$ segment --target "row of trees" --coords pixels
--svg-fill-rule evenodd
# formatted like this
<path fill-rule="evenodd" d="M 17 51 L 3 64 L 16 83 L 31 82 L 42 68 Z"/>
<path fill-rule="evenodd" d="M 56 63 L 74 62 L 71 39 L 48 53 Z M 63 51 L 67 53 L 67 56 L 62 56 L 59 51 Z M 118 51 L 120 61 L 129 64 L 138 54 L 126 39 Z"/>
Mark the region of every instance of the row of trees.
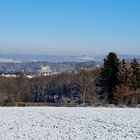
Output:
<path fill-rule="evenodd" d="M 126 104 L 128 105 L 132 104 L 136 104 L 140 103 L 140 65 L 135 58 L 131 63 L 125 61 L 125 59 L 121 60 L 119 59 L 115 53 L 111 52 L 107 57 L 108 58 L 104 59 L 104 64 L 101 70 L 100 78 L 99 79 L 98 84 L 101 88 L 99 93 L 103 99 L 106 99 L 109 103 Z"/>
<path fill-rule="evenodd" d="M 12 78 L 0 77 L 0 103 L 1 105 L 5 105 L 10 103 L 21 102 L 33 102 L 52 103 L 59 103 L 64 104 L 62 103 L 80 104 L 85 103 L 92 104 L 98 101 L 98 99 L 96 93 L 96 83 L 97 79 L 99 76 L 99 70 L 94 70 L 86 71 L 82 69 L 80 71 L 80 68 L 78 73 L 62 73 L 57 75 L 44 77 L 46 76 L 37 77 L 30 79 L 29 79 L 22 74 L 18 74 L 15 78 Z"/>
<path fill-rule="evenodd" d="M 133 105 L 131 104 L 140 104 L 140 65 L 135 59 L 130 63 L 119 59 L 116 54 L 111 52 L 104 60 L 104 63 L 101 69 L 87 70 L 81 65 L 77 65 L 77 73 L 62 73 L 57 75 L 46 77 L 37 77 L 29 79 L 19 72 L 15 78 L 8 78 L 1 76 L 0 79 L 0 105 L 18 102 L 37 102 L 58 103 L 85 104 L 105 104 L 107 103 Z"/>

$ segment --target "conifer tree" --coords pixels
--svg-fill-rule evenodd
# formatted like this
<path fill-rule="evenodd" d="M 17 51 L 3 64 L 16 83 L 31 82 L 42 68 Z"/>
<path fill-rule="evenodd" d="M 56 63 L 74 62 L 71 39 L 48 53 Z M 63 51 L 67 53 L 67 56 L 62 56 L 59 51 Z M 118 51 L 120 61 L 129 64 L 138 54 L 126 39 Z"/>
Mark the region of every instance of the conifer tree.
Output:
<path fill-rule="evenodd" d="M 101 87 L 107 94 L 109 102 L 112 102 L 113 100 L 113 93 L 116 87 L 119 83 L 118 74 L 119 70 L 120 62 L 119 58 L 118 58 L 116 53 L 112 52 L 110 52 L 107 57 L 108 58 L 104 59 L 104 64 L 102 69 L 101 70 L 101 74 L 99 82 Z"/>
<path fill-rule="evenodd" d="M 133 63 L 132 61 L 131 66 L 133 74 L 132 87 L 135 91 L 137 89 L 140 88 L 140 65 L 134 57 Z"/>
<path fill-rule="evenodd" d="M 114 95 L 115 103 L 118 104 L 129 104 L 127 103 L 132 102 L 130 101 L 131 97 L 131 86 L 132 78 L 133 76 L 132 71 L 129 64 L 127 63 L 126 63 L 125 59 L 123 59 L 120 64 L 118 75 L 119 85 L 116 86 L 116 92 L 115 90 Z"/>
<path fill-rule="evenodd" d="M 118 75 L 119 83 L 119 85 L 123 85 L 122 84 L 127 86 L 130 87 L 131 85 L 131 83 L 133 75 L 131 68 L 126 62 L 125 59 L 123 59 L 120 64 Z"/>
<path fill-rule="evenodd" d="M 132 74 L 133 72 L 132 85 L 133 95 L 135 98 L 135 104 L 139 103 L 138 102 L 138 97 L 140 94 L 140 65 L 134 57 L 134 59 L 132 63 L 131 62 Z"/>

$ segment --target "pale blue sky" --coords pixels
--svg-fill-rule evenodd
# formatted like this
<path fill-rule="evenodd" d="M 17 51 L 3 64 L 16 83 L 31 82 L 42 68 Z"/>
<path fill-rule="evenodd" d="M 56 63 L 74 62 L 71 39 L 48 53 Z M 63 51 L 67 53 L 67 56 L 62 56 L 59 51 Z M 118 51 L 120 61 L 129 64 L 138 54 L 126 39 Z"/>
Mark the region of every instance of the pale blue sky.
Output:
<path fill-rule="evenodd" d="M 105 54 L 111 51 L 114 51 L 120 54 L 140 54 L 140 0 L 0 0 L 0 53 L 2 52 L 29 53 L 38 54 L 77 55 L 81 55 L 85 54 L 90 55 L 100 55 Z"/>

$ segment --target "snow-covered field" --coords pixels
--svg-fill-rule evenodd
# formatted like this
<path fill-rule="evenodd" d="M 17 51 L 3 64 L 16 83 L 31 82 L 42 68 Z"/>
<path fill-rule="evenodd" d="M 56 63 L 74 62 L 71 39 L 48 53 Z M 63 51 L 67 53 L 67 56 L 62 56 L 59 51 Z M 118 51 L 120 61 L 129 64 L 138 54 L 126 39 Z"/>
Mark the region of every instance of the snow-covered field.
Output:
<path fill-rule="evenodd" d="M 44 107 L 17 108 L 0 108 L 0 140 L 97 140 L 124 140 L 122 139 L 129 140 L 140 140 L 140 109 L 136 109 L 104 108 L 66 108 Z"/>

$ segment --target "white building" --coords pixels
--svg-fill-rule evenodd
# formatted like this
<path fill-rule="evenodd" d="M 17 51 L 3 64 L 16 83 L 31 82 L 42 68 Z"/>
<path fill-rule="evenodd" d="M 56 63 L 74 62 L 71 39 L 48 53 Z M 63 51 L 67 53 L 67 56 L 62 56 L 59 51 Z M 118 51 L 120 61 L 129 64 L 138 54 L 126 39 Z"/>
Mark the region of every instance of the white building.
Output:
<path fill-rule="evenodd" d="M 53 69 L 49 66 L 42 66 L 40 70 L 40 75 L 51 75 L 49 74 L 53 73 Z"/>

